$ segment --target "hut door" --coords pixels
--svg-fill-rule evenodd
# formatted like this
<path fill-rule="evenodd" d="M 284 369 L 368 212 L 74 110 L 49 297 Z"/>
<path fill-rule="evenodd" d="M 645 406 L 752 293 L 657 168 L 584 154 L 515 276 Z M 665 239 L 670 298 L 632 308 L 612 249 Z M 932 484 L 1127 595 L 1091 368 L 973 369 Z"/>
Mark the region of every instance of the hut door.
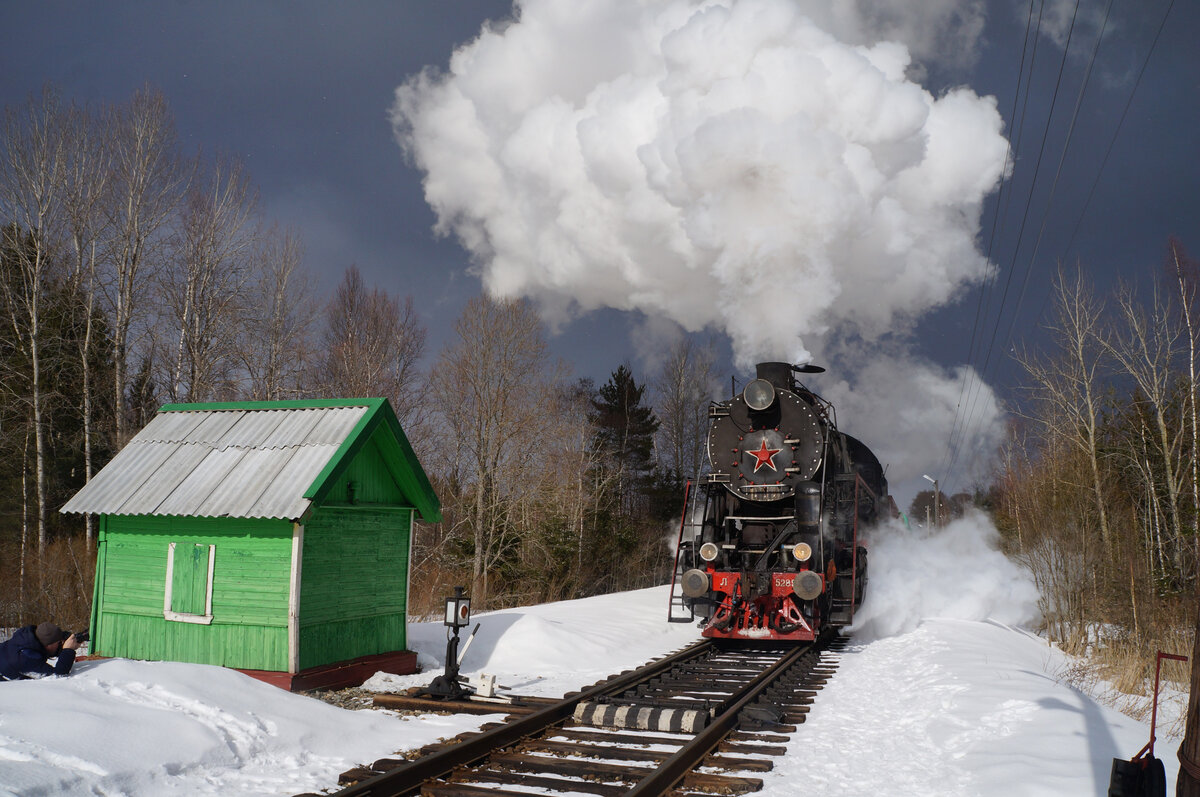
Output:
<path fill-rule="evenodd" d="M 212 599 L 213 567 L 215 556 L 215 545 L 179 543 L 169 543 L 164 602 L 164 617 L 169 620 L 206 624 L 212 624 Z"/>

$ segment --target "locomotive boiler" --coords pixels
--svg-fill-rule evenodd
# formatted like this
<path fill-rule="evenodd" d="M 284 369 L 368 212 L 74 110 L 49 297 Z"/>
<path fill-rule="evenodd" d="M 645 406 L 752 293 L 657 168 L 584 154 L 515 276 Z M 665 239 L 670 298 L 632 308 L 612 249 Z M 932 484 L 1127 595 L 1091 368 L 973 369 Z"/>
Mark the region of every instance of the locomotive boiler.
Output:
<path fill-rule="evenodd" d="M 892 506 L 884 473 L 876 456 L 861 442 L 837 429 L 835 407 L 797 381 L 796 373 L 822 373 L 821 367 L 769 362 L 757 364 L 756 377 L 731 399 L 711 404 L 708 455 L 711 468 L 690 490 L 677 549 L 670 616 L 673 621 L 701 620 L 705 637 L 739 640 L 813 640 L 826 628 L 849 624 L 864 595 L 868 576 L 867 553 L 861 534 Z"/>

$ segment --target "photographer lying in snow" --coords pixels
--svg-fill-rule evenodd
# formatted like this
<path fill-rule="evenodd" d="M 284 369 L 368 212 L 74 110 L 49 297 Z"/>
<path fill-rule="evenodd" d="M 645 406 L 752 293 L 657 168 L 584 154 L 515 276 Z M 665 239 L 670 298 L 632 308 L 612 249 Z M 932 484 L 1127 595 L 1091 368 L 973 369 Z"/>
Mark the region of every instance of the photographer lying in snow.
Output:
<path fill-rule="evenodd" d="M 44 622 L 36 627 L 32 625 L 20 628 L 10 639 L 0 644 L 0 681 L 26 679 L 36 675 L 66 675 L 70 673 L 80 641 L 75 635 L 64 632 L 56 623 Z M 48 659 L 56 656 L 58 661 L 53 668 L 47 663 Z"/>

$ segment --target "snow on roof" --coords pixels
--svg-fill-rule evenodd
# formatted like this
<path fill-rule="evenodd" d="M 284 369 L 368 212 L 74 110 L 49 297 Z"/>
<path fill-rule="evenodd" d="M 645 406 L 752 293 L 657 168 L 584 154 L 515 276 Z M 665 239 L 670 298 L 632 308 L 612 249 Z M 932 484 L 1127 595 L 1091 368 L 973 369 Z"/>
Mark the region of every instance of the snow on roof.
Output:
<path fill-rule="evenodd" d="M 370 408 L 358 406 L 190 409 L 161 412 L 62 508 L 63 512 L 102 514 L 295 519 L 302 516 L 312 502 L 305 494 Z"/>

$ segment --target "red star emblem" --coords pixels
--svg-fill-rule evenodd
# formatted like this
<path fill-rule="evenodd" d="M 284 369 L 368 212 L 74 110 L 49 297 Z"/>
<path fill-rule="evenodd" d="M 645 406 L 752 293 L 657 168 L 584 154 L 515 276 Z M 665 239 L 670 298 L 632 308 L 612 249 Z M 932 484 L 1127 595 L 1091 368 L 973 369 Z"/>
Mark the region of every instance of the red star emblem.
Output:
<path fill-rule="evenodd" d="M 749 450 L 745 452 L 756 458 L 754 470 L 755 474 L 764 464 L 773 470 L 777 469 L 776 468 L 773 461 L 773 456 L 783 449 L 768 449 L 765 436 L 761 442 L 761 447 L 757 450 Z"/>

